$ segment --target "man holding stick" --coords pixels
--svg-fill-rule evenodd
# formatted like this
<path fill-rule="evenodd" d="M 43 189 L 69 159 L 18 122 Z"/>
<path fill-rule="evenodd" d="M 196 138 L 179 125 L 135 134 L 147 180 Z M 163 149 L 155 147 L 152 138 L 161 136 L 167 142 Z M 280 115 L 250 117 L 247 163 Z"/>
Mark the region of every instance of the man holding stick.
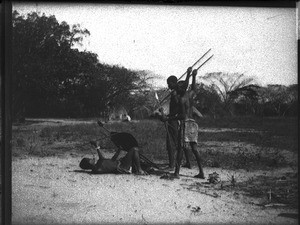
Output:
<path fill-rule="evenodd" d="M 180 97 L 177 92 L 178 84 L 177 86 L 177 81 L 181 79 L 187 72 L 189 75 L 187 75 L 183 88 L 185 88 L 185 91 L 188 86 L 189 81 L 190 73 L 192 72 L 192 68 L 202 59 L 209 53 L 211 49 L 210 49 L 204 54 L 190 67 L 188 69 L 178 80 L 175 76 L 170 76 L 167 80 L 168 86 L 171 91 L 171 93 L 163 98 L 160 102 L 160 105 L 167 97 L 171 96 L 170 100 L 169 115 L 167 115 L 171 118 L 178 114 L 179 101 Z M 173 140 L 175 145 L 176 145 L 178 138 L 178 127 L 179 121 L 177 120 L 164 120 L 166 128 L 167 134 L 166 142 L 167 150 L 169 158 L 169 169 L 173 171 L 174 165 L 174 161 L 175 161 L 174 157 L 175 153 L 174 149 L 173 148 L 172 150 L 170 138 L 171 139 Z M 188 152 L 186 148 L 184 148 L 185 158 L 186 156 L 186 162 L 184 166 L 184 167 L 191 168 Z M 212 58 L 213 54 L 203 63 L 196 69 L 196 71 Z M 162 109 L 160 109 L 160 111 L 162 117 L 162 121 L 165 116 Z M 192 108 L 189 110 L 193 110 L 193 106 L 189 106 Z M 178 147 L 178 143 L 176 147 L 177 149 Z"/>
<path fill-rule="evenodd" d="M 178 148 L 177 144 L 178 136 L 179 121 L 177 120 L 168 120 L 170 121 L 165 121 L 166 125 L 167 136 L 166 137 L 166 146 L 168 154 L 169 160 L 169 170 L 174 170 L 175 166 L 175 151 L 173 147 L 172 149 L 171 140 L 172 140 L 175 146 L 175 148 Z M 178 112 L 180 96 L 177 93 L 177 87 L 178 89 L 177 80 L 178 82 L 177 77 L 172 75 L 173 76 L 168 77 L 167 80 L 168 87 L 171 91 L 170 96 L 169 114 L 168 117 L 174 117 Z M 188 154 L 187 149 L 184 149 L 184 151 L 186 159 L 186 164 L 183 166 L 190 168 L 190 162 Z M 187 88 L 189 79 L 188 81 L 188 76 L 185 82 Z M 189 73 L 190 73 L 192 69 L 191 67 L 187 69 Z"/>
<path fill-rule="evenodd" d="M 187 72 L 187 76 L 186 81 L 179 81 L 177 85 L 177 93 L 179 97 L 178 106 L 178 113 L 175 115 L 170 115 L 167 117 L 163 118 L 163 121 L 168 121 L 179 120 L 180 122 L 179 134 L 177 139 L 178 141 L 178 150 L 176 160 L 176 166 L 174 176 L 175 178 L 179 178 L 179 174 L 181 163 L 183 156 L 183 152 L 186 143 L 190 143 L 190 146 L 195 156 L 199 169 L 199 173 L 194 177 L 196 178 L 205 179 L 204 175 L 199 152 L 197 150 L 198 128 L 197 123 L 193 119 L 193 99 L 195 95 L 196 85 L 196 81 L 197 69 L 194 69 L 192 73 L 192 81 L 191 90 L 186 91 L 188 82 L 192 68 L 190 67 Z"/>

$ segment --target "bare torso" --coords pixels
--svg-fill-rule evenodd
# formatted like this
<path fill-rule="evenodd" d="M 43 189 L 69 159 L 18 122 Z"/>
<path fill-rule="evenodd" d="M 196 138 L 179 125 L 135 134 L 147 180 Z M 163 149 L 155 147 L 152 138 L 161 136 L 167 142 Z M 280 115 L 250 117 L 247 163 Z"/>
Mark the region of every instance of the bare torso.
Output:
<path fill-rule="evenodd" d="M 169 113 L 171 115 L 176 115 L 178 112 L 178 104 L 179 98 L 176 92 L 177 91 L 173 91 L 171 94 L 170 102 Z"/>
<path fill-rule="evenodd" d="M 193 102 L 194 92 L 190 90 L 185 93 L 183 97 L 180 98 L 180 102 L 179 113 L 182 114 L 184 120 L 193 118 Z"/>

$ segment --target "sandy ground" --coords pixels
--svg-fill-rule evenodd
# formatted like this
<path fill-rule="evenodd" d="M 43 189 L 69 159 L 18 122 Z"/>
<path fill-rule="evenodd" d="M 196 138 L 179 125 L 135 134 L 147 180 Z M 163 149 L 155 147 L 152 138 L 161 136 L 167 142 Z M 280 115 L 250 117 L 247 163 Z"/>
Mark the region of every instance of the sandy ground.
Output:
<path fill-rule="evenodd" d="M 112 174 L 102 175 L 93 175 L 77 172 L 82 155 L 74 154 L 63 157 L 48 157 L 44 158 L 32 157 L 24 159 L 14 159 L 12 163 L 12 224 L 101 224 L 105 223 L 118 224 L 122 223 L 139 224 L 151 224 L 155 223 L 164 224 L 168 223 L 191 224 L 227 224 L 231 223 L 238 224 L 299 224 L 297 219 L 279 216 L 280 213 L 296 213 L 297 210 L 284 207 L 277 208 L 271 207 L 263 207 L 258 204 L 265 199 L 252 199 L 244 196 L 234 191 L 217 190 L 213 184 L 207 184 L 207 180 L 200 180 L 192 177 L 197 174 L 196 168 L 191 169 L 181 168 L 181 179 L 171 180 L 164 180 L 155 175 L 140 176 L 134 175 L 116 175 Z M 219 173 L 222 180 L 227 180 L 229 174 L 236 174 L 240 181 L 245 180 L 254 175 L 253 172 L 223 170 L 219 168 L 204 168 L 206 175 L 213 172 Z M 267 172 L 278 176 L 287 170 L 277 170 L 279 171 Z M 259 170 L 254 173 L 259 176 Z M 260 172 L 266 174 L 265 170 Z"/>

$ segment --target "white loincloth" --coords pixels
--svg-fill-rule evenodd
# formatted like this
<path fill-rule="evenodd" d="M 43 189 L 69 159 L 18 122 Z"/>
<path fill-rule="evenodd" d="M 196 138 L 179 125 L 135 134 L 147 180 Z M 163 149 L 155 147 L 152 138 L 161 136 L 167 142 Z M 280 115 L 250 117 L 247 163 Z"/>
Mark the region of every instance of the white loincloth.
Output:
<path fill-rule="evenodd" d="M 198 125 L 195 121 L 195 120 L 192 119 L 188 119 L 184 121 L 184 135 L 183 133 L 184 142 L 193 142 L 197 143 L 198 141 Z"/>

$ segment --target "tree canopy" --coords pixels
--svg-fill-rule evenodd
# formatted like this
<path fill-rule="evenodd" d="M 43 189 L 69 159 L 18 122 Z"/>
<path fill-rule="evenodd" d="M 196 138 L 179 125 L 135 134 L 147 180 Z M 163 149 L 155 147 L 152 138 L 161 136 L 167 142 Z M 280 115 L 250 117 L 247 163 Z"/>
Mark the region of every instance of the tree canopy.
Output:
<path fill-rule="evenodd" d="M 45 116 L 64 117 L 95 116 L 105 110 L 108 106 L 122 104 L 123 106 L 133 104 L 127 100 L 130 98 L 132 91 L 140 89 L 141 85 L 147 75 L 118 66 L 99 63 L 97 54 L 91 52 L 78 50 L 74 46 L 82 44 L 83 38 L 91 34 L 87 29 L 81 28 L 79 24 L 71 26 L 64 22 L 59 23 L 54 16 L 49 16 L 41 15 L 35 12 L 30 13 L 25 16 L 21 15 L 16 11 L 13 11 L 13 112 L 16 119 L 24 118 L 26 116 Z M 145 82 L 143 87 L 148 86 Z"/>
<path fill-rule="evenodd" d="M 231 115 L 248 115 L 271 116 L 297 116 L 298 89 L 298 85 L 296 84 L 288 86 L 280 85 L 268 85 L 264 87 L 257 85 L 255 79 L 251 77 L 247 77 L 243 74 L 237 73 L 228 73 L 216 72 L 214 73 L 209 73 L 199 79 L 203 82 L 197 85 L 197 95 L 195 101 L 197 107 L 202 113 L 216 116 L 220 116 L 228 114 Z"/>

